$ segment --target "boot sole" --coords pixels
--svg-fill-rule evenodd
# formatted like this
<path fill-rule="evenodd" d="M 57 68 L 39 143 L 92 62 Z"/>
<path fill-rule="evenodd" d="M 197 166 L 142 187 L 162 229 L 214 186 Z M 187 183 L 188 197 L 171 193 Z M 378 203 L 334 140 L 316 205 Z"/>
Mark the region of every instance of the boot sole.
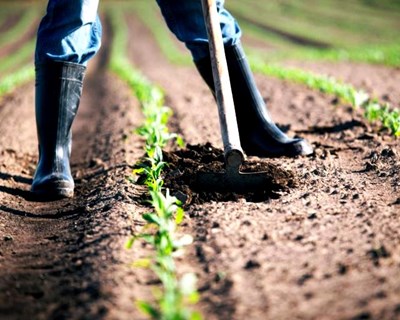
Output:
<path fill-rule="evenodd" d="M 71 198 L 75 195 L 73 189 L 58 189 L 56 190 L 50 190 L 52 191 L 46 190 L 38 190 L 32 191 L 32 193 L 35 197 L 36 198 L 40 200 L 58 200 L 67 198 Z"/>
<path fill-rule="evenodd" d="M 53 181 L 52 183 L 48 183 L 44 185 L 38 186 L 32 186 L 31 191 L 35 198 L 42 201 L 51 200 L 57 200 L 67 198 L 72 198 L 74 195 L 74 187 L 68 186 L 69 183 L 63 182 L 65 181 L 59 182 Z"/>

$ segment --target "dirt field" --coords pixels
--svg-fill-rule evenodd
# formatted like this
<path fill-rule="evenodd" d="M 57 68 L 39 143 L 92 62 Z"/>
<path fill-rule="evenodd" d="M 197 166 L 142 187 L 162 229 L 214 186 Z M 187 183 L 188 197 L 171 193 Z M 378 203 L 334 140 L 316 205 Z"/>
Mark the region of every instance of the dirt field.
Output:
<path fill-rule="evenodd" d="M 316 152 L 309 157 L 264 159 L 258 161 L 275 165 L 298 183 L 261 199 L 240 197 L 230 201 L 212 201 L 212 195 L 198 194 L 196 200 L 186 205 L 187 218 L 182 231 L 193 235 L 196 241 L 178 262 L 179 272 L 194 271 L 199 277 L 200 303 L 196 306 L 207 320 L 286 319 L 400 319 L 400 149 L 398 141 L 385 134 L 377 134 L 362 118 L 360 114 L 331 97 L 292 83 L 256 76 L 257 82 L 275 121 L 291 135 L 300 135 L 312 143 Z M 0 101 L 0 319 L 144 319 L 133 304 L 136 300 L 151 299 L 152 287 L 158 283 L 150 271 L 130 267 L 130 263 L 149 252 L 145 246 L 136 246 L 129 252 L 123 246 L 129 235 L 144 225 L 140 215 L 148 209 L 142 202 L 144 190 L 126 180 L 134 165 L 143 154 L 143 141 L 129 133 L 142 121 L 138 104 L 129 89 L 105 68 L 111 36 L 105 23 L 105 41 L 101 52 L 90 66 L 79 113 L 73 129 L 74 140 L 72 166 L 77 186 L 75 199 L 51 202 L 37 202 L 30 196 L 29 189 L 37 158 L 33 82 L 21 88 Z M 153 82 L 165 89 L 168 105 L 175 111 L 170 130 L 180 133 L 188 144 L 221 146 L 216 107 L 211 95 L 194 68 L 174 66 L 168 62 L 145 27 L 133 16 L 128 19 L 132 40 L 129 49 L 131 61 Z M 398 106 L 400 70 L 362 65 L 322 63 L 306 65 L 296 61 L 291 63 L 340 77 Z"/>

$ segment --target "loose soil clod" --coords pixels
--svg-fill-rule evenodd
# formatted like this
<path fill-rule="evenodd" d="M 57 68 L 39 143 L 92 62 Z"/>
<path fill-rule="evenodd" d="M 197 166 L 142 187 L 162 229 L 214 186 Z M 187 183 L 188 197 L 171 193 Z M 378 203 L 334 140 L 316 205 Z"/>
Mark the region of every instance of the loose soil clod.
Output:
<path fill-rule="evenodd" d="M 214 147 L 209 143 L 202 145 L 189 145 L 184 149 L 172 152 L 164 152 L 164 160 L 169 164 L 165 173 L 165 187 L 170 188 L 172 192 L 186 205 L 193 204 L 200 204 L 212 201 L 236 201 L 240 199 L 245 199 L 250 202 L 260 202 L 279 197 L 279 192 L 286 191 L 296 186 L 298 182 L 296 175 L 291 171 L 280 168 L 279 166 L 262 159 L 253 160 L 249 160 L 242 164 L 241 172 L 265 172 L 269 179 L 267 185 L 258 192 L 249 192 L 240 194 L 231 192 L 223 193 L 210 192 L 202 189 L 197 183 L 197 175 L 202 172 L 222 172 L 224 169 L 224 155 L 222 150 Z"/>

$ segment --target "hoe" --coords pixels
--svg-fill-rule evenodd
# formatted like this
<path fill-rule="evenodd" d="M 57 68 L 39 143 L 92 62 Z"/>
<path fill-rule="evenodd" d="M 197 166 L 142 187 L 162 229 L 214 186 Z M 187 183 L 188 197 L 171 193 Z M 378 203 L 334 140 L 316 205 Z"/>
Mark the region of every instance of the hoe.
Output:
<path fill-rule="evenodd" d="M 202 0 L 203 9 L 210 47 L 210 52 L 215 90 L 215 94 L 218 107 L 219 119 L 224 149 L 225 165 L 225 170 L 222 172 L 207 172 L 199 173 L 197 177 L 197 182 L 201 189 L 206 190 L 220 192 L 235 192 L 242 193 L 260 191 L 264 189 L 270 180 L 265 172 L 249 173 L 240 172 L 240 168 L 244 161 L 244 153 L 241 147 L 232 93 L 222 37 L 216 3 L 216 0 Z"/>

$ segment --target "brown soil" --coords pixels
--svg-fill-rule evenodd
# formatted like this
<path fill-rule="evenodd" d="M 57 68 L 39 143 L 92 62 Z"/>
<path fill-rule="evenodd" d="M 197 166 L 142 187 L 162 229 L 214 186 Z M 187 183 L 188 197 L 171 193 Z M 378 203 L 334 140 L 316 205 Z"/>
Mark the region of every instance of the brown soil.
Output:
<path fill-rule="evenodd" d="M 169 186 L 185 200 L 188 218 L 180 231 L 194 235 L 195 242 L 178 261 L 179 272 L 190 270 L 198 275 L 201 300 L 197 307 L 208 319 L 400 319 L 400 242 L 399 195 L 400 149 L 397 141 L 384 134 L 378 135 L 348 106 L 337 106 L 333 98 L 294 84 L 259 76 L 256 80 L 268 103 L 272 116 L 289 135 L 302 135 L 314 145 L 315 153 L 309 157 L 268 159 L 249 158 L 249 163 L 260 163 L 271 175 L 270 193 L 257 197 L 231 194 L 226 199 L 214 194 L 202 194 L 186 180 L 178 180 L 188 169 L 212 163 L 219 169 L 223 165 L 216 107 L 212 96 L 193 68 L 171 65 L 162 55 L 148 31 L 134 17 L 128 19 L 132 38 L 130 52 L 132 60 L 148 78 L 165 89 L 168 104 L 175 111 L 170 129 L 181 134 L 189 145 L 185 151 L 168 150 L 165 155 L 172 163 L 167 174 Z M 130 234 L 139 230 L 143 224 L 140 214 L 149 210 L 143 203 L 145 193 L 140 186 L 129 183 L 126 178 L 143 154 L 141 140 L 129 134 L 140 122 L 139 106 L 125 85 L 102 68 L 107 56 L 107 31 L 103 51 L 89 70 L 84 96 L 74 128 L 73 170 L 77 185 L 75 199 L 52 202 L 35 202 L 28 192 L 37 157 L 33 105 L 33 84 L 27 85 L 0 102 L 0 314 L 5 319 L 142 319 L 133 304 L 136 299 L 151 299 L 151 287 L 157 283 L 150 271 L 130 268 L 129 263 L 149 253 L 145 246 L 136 245 L 135 250 L 127 251 L 122 246 Z M 378 77 L 372 79 L 374 88 L 391 97 L 387 82 Z M 382 68 L 388 75 L 394 70 Z"/>
<path fill-rule="evenodd" d="M 164 160 L 169 164 L 164 176 L 165 187 L 172 190 L 172 194 L 182 201 L 185 207 L 195 204 L 201 204 L 212 201 L 237 201 L 240 199 L 245 199 L 252 202 L 260 202 L 279 197 L 278 192 L 282 191 L 286 191 L 296 186 L 298 182 L 293 172 L 282 169 L 278 166 L 261 159 L 250 161 L 245 161 L 238 171 L 244 175 L 263 175 L 265 179 L 262 184 L 257 184 L 256 190 L 249 190 L 247 185 L 240 185 L 241 180 L 237 181 L 239 185 L 230 186 L 224 185 L 223 177 L 227 175 L 224 169 L 224 155 L 222 150 L 214 148 L 209 144 L 204 145 L 187 145 L 186 149 L 164 153 Z M 205 175 L 216 174 L 220 179 L 220 183 L 216 185 L 201 184 L 201 174 Z"/>

